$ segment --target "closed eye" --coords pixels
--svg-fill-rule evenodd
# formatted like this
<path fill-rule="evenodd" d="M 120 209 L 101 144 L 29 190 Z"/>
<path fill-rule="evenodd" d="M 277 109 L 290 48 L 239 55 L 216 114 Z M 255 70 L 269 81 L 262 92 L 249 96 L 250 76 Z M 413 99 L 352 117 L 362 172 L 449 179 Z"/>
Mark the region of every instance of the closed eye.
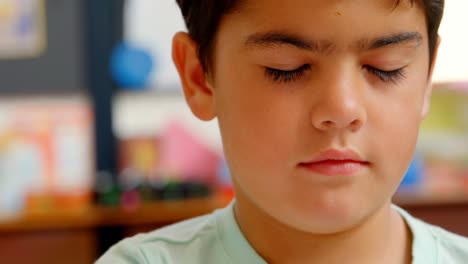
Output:
<path fill-rule="evenodd" d="M 369 72 L 377 77 L 382 81 L 386 83 L 396 83 L 406 77 L 403 71 L 405 67 L 400 68 L 395 70 L 387 71 L 381 70 L 371 66 L 367 65 L 363 67 Z"/>
<path fill-rule="evenodd" d="M 311 68 L 310 64 L 305 64 L 300 67 L 296 69 L 292 70 L 283 70 L 267 67 L 265 69 L 265 75 L 266 77 L 274 82 L 279 83 L 287 83 L 297 81 L 303 77 L 306 71 L 310 69 Z"/>

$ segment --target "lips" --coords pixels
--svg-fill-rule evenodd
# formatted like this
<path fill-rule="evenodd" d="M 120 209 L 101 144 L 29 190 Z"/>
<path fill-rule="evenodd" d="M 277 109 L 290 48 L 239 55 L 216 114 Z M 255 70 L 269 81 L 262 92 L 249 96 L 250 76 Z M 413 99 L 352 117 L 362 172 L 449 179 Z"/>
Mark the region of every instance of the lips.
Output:
<path fill-rule="evenodd" d="M 350 176 L 355 174 L 369 166 L 370 163 L 362 158 L 355 152 L 349 149 L 340 150 L 336 149 L 330 149 L 319 153 L 308 161 L 302 162 L 298 165 L 301 167 L 310 171 L 321 175 L 330 176 Z"/>

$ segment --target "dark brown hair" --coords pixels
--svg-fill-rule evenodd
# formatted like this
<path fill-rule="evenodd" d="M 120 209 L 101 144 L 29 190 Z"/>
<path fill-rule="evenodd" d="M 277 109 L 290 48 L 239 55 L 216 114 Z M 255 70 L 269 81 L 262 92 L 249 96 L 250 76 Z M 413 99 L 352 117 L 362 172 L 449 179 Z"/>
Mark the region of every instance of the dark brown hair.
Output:
<path fill-rule="evenodd" d="M 240 0 L 176 0 L 181 10 L 189 33 L 191 37 L 198 45 L 198 55 L 205 72 L 210 72 L 213 46 L 214 41 L 218 28 L 222 16 L 233 10 Z M 429 62 L 431 63 L 433 59 L 435 47 L 438 40 L 438 29 L 442 18 L 444 6 L 444 0 L 409 0 L 413 5 L 415 1 L 421 1 L 425 12 L 429 42 Z M 402 0 L 396 0 L 396 8 Z"/>

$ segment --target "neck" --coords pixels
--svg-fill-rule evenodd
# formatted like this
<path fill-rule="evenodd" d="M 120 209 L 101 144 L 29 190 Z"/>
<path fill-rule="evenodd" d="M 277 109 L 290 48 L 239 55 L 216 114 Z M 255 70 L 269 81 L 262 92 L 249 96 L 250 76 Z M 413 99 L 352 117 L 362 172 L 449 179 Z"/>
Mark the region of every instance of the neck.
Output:
<path fill-rule="evenodd" d="M 315 263 L 387 263 L 383 261 L 390 263 L 410 263 L 411 257 L 410 233 L 400 215 L 392 209 L 390 201 L 379 209 L 362 223 L 346 231 L 330 234 L 314 234 L 300 231 L 277 221 L 257 208 L 252 208 L 253 204 L 238 199 L 235 208 L 236 219 L 244 235 L 257 252 L 261 256 L 269 263 L 311 263 L 311 259 Z"/>

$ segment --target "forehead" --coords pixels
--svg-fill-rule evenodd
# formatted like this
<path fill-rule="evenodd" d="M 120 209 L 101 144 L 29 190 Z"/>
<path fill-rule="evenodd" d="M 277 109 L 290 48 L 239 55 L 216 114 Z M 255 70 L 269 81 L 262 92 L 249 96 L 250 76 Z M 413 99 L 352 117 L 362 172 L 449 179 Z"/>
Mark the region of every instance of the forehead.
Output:
<path fill-rule="evenodd" d="M 338 45 L 349 45 L 348 41 L 369 38 L 376 38 L 382 35 L 396 34 L 402 32 L 420 32 L 423 39 L 427 37 L 426 21 L 423 7 L 416 1 L 414 5 L 408 0 L 353 0 L 242 0 L 234 11 L 223 17 L 220 24 L 220 31 L 237 37 L 248 38 L 249 35 L 264 32 L 279 31 L 306 38 L 323 40 Z"/>
<path fill-rule="evenodd" d="M 423 4 L 421 0 L 290 0 L 286 1 L 282 0 L 237 0 L 233 6 L 233 13 L 250 13 L 248 12 L 258 13 L 261 11 L 269 12 L 273 10 L 282 10 L 284 11 L 298 9 L 295 11 L 322 11 L 327 10 L 336 11 L 334 15 L 341 15 L 343 14 L 339 11 L 344 8 L 355 7 L 360 10 L 365 7 L 378 8 L 392 12 L 397 9 L 405 9 L 418 8 L 423 9 Z"/>

